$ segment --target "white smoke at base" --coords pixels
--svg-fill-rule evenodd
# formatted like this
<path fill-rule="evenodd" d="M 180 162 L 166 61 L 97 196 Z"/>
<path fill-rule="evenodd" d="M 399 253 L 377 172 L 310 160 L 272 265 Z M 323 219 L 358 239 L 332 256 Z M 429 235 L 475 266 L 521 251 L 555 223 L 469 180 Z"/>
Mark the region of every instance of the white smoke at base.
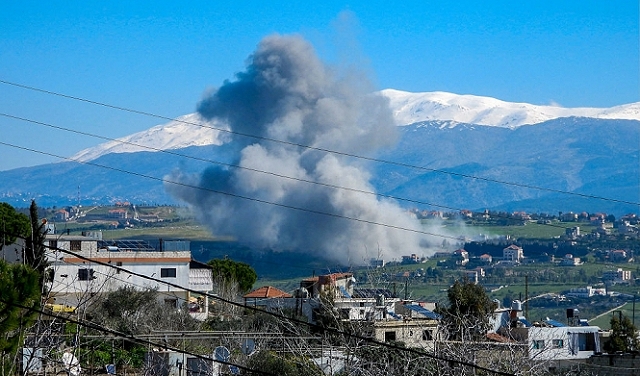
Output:
<path fill-rule="evenodd" d="M 168 179 L 206 188 L 199 191 L 169 184 L 167 188 L 174 196 L 188 203 L 200 219 L 216 234 L 234 236 L 241 242 L 254 247 L 314 252 L 334 261 L 361 264 L 381 251 L 387 260 L 411 253 L 424 253 L 421 247 L 425 240 L 418 221 L 393 201 L 357 191 L 373 192 L 369 174 L 362 160 L 320 151 L 331 150 L 354 155 L 370 155 L 380 148 L 393 145 L 396 140 L 396 127 L 386 98 L 366 90 L 360 77 L 339 76 L 321 62 L 310 44 L 300 37 L 273 35 L 262 40 L 249 60 L 246 70 L 236 75 L 236 80 L 228 81 L 201 101 L 197 110 L 205 119 L 224 120 L 235 133 L 231 142 L 237 145 L 235 163 L 247 169 L 229 169 L 211 167 L 200 176 L 184 176 L 177 173 Z M 237 134 L 252 134 L 259 138 L 245 137 Z M 328 186 L 348 187 L 352 190 L 332 188 Z"/>

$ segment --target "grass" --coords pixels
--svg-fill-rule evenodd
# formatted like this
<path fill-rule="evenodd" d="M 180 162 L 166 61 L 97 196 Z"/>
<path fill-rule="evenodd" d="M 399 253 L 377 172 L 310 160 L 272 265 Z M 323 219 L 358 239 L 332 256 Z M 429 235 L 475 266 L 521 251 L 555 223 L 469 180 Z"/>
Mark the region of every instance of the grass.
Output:
<path fill-rule="evenodd" d="M 588 224 L 571 222 L 556 222 L 549 224 L 541 224 L 534 222 L 526 222 L 521 226 L 497 226 L 481 224 L 473 224 L 449 221 L 444 221 L 443 228 L 455 229 L 455 231 L 462 233 L 481 234 L 491 236 L 509 236 L 513 238 L 548 239 L 559 237 L 564 234 L 566 229 L 579 225 L 581 232 L 590 232 L 594 227 Z"/>
<path fill-rule="evenodd" d="M 220 237 L 214 237 L 207 229 L 202 226 L 194 224 L 189 225 L 182 224 L 175 226 L 170 225 L 159 227 L 136 227 L 123 229 L 103 230 L 102 232 L 104 240 L 113 240 L 131 238 L 152 238 L 175 239 L 202 240 L 209 240 L 213 241 L 218 240 L 229 240 L 231 239 Z"/>
<path fill-rule="evenodd" d="M 608 330 L 610 329 L 610 321 L 612 317 L 620 312 L 624 316 L 628 317 L 633 320 L 634 316 L 635 316 L 635 322 L 636 326 L 640 325 L 640 302 L 636 302 L 635 307 L 635 314 L 634 313 L 634 304 L 631 302 L 627 302 L 622 306 L 611 311 L 606 312 L 600 316 L 589 321 L 589 324 L 601 327 L 601 329 Z"/>

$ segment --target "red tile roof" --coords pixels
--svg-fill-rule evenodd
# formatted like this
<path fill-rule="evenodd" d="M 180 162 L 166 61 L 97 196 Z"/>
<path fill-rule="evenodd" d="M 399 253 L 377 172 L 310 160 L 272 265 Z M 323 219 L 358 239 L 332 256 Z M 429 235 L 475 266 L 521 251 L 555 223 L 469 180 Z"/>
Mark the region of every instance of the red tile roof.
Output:
<path fill-rule="evenodd" d="M 245 299 L 248 298 L 289 298 L 293 296 L 277 288 L 270 286 L 263 286 L 243 296 Z"/>

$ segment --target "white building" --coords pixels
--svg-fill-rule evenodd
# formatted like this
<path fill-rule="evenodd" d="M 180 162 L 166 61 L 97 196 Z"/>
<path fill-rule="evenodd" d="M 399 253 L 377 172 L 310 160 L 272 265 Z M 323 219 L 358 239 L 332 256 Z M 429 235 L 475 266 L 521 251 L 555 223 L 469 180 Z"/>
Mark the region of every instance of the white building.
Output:
<path fill-rule="evenodd" d="M 95 294 L 115 291 L 124 286 L 132 286 L 137 289 L 156 288 L 165 302 L 174 307 L 180 307 L 189 303 L 192 316 L 199 318 L 206 318 L 208 303 L 208 297 L 187 291 L 210 292 L 213 288 L 210 266 L 192 260 L 190 251 L 167 251 L 163 252 L 135 251 L 124 252 L 114 248 L 98 249 L 97 239 L 81 236 L 47 235 L 49 248 L 48 259 L 54 278 L 48 283 L 49 295 L 55 303 L 73 306 L 86 302 Z M 199 299 L 201 303 L 200 309 L 193 304 Z"/>
<path fill-rule="evenodd" d="M 582 265 L 582 263 L 581 259 L 577 257 L 573 257 L 573 255 L 571 254 L 566 254 L 562 260 L 561 259 L 560 265 L 565 266 L 575 266 Z"/>
<path fill-rule="evenodd" d="M 605 271 L 603 273 L 602 279 L 607 282 L 622 283 L 626 282 L 631 280 L 631 271 L 619 268 L 613 272 L 613 270 Z"/>
<path fill-rule="evenodd" d="M 514 263 L 520 263 L 524 257 L 523 249 L 513 244 L 503 249 L 503 260 L 506 261 Z"/>
<path fill-rule="evenodd" d="M 528 358 L 547 362 L 547 367 L 555 367 L 571 365 L 576 361 L 583 361 L 597 353 L 601 353 L 600 336 L 600 327 L 583 325 L 584 320 L 579 320 L 576 309 L 567 310 L 567 314 L 570 325 L 566 325 L 557 321 L 548 319 L 533 324 L 527 321 L 525 317 L 521 316 L 522 310 L 522 302 L 514 301 L 511 309 L 503 309 L 496 311 L 495 320 L 497 332 L 502 335 L 527 345 Z"/>

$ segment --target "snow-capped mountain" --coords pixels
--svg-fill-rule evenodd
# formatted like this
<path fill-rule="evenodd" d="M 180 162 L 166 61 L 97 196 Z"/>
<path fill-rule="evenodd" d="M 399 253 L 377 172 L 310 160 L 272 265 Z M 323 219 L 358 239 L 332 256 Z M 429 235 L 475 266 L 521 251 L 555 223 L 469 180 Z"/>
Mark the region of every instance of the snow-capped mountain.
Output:
<path fill-rule="evenodd" d="M 567 108 L 556 106 L 541 106 L 524 103 L 505 102 L 494 98 L 470 95 L 460 95 L 443 92 L 432 92 L 414 93 L 390 89 L 386 89 L 380 92 L 389 99 L 397 125 L 405 125 L 434 120 L 448 120 L 463 123 L 486 125 L 513 128 L 527 124 L 535 124 L 562 117 L 583 117 L 609 119 L 621 119 L 640 120 L 640 102 L 608 108 Z"/>
<path fill-rule="evenodd" d="M 112 141 L 107 142 L 91 148 L 85 149 L 72 156 L 71 159 L 81 162 L 93 160 L 101 156 L 112 153 L 130 153 L 144 151 L 152 151 L 180 149 L 193 146 L 218 145 L 222 144 L 224 136 L 218 129 L 226 129 L 226 126 L 215 121 L 207 122 L 196 113 L 192 113 L 178 118 L 165 124 L 158 125 L 146 130 Z"/>
<path fill-rule="evenodd" d="M 586 117 L 591 118 L 640 120 L 640 102 L 608 108 L 568 108 L 553 106 L 539 106 L 526 103 L 517 103 L 502 101 L 494 98 L 470 95 L 461 95 L 443 92 L 431 92 L 415 93 L 389 89 L 379 92 L 390 100 L 390 106 L 394 114 L 396 125 L 401 126 L 434 120 L 445 121 L 438 124 L 444 127 L 454 127 L 460 123 L 486 125 L 509 128 L 514 128 L 527 124 L 535 124 L 562 117 Z M 215 121 L 206 123 L 196 112 L 181 117 L 167 123 L 155 126 L 145 131 L 140 132 L 81 151 L 71 158 L 78 161 L 89 161 L 111 153 L 128 153 L 142 151 L 173 150 L 193 146 L 220 145 L 225 135 L 216 129 L 227 129 L 226 125 Z"/>

